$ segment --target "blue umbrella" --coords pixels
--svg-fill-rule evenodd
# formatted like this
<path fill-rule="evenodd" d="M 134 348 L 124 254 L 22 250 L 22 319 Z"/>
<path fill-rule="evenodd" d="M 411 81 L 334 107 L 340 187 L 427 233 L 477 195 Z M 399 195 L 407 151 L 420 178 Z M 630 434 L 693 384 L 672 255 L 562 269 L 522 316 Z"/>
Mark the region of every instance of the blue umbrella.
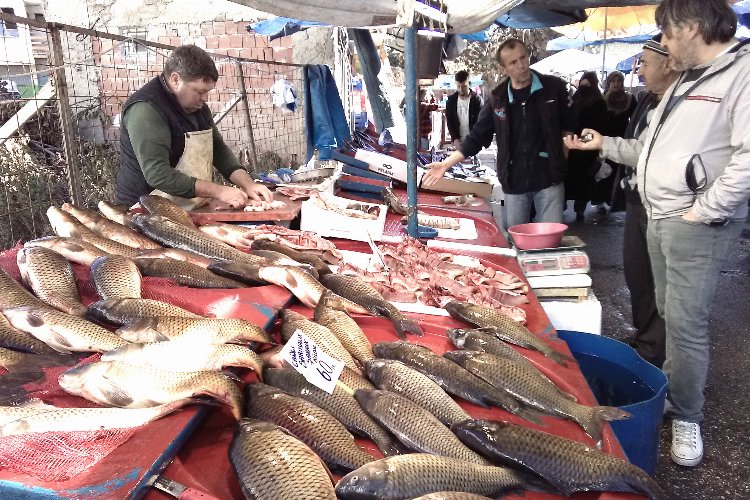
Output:
<path fill-rule="evenodd" d="M 625 59 L 617 64 L 616 69 L 624 74 L 628 74 L 632 71 L 635 64 L 643 53 L 639 53 Z"/>

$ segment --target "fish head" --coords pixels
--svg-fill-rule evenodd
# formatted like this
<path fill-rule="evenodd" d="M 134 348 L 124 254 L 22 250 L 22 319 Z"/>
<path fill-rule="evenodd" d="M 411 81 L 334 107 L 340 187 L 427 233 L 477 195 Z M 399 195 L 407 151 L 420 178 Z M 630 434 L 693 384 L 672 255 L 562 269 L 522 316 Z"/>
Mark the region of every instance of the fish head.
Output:
<path fill-rule="evenodd" d="M 394 363 L 398 362 L 386 359 L 370 359 L 365 362 L 365 369 L 367 376 L 371 381 L 377 385 L 379 385 L 380 381 L 383 376 L 386 369 Z"/>
<path fill-rule="evenodd" d="M 447 330 L 447 334 L 454 346 L 460 349 L 464 347 L 469 330 L 467 329 L 461 329 L 456 328 Z"/>
<path fill-rule="evenodd" d="M 452 318 L 457 319 L 464 321 L 468 321 L 467 316 L 471 307 L 471 304 L 465 302 L 455 301 L 451 301 L 444 306 L 444 308 L 449 314 Z"/>
<path fill-rule="evenodd" d="M 297 312 L 290 309 L 284 309 L 281 314 L 284 322 L 291 322 L 303 320 L 308 320 L 305 316 Z"/>
<path fill-rule="evenodd" d="M 280 345 L 272 348 L 261 353 L 260 352 L 260 356 L 263 361 L 265 367 L 272 368 L 282 368 L 289 367 L 288 363 L 284 360 L 281 354 L 281 351 L 284 347 Z"/>
<path fill-rule="evenodd" d="M 237 428 L 237 433 L 253 433 L 273 431 L 278 430 L 280 427 L 270 422 L 246 417 L 239 420 Z"/>
<path fill-rule="evenodd" d="M 354 397 L 360 405 L 364 408 L 371 408 L 380 398 L 383 392 L 379 390 L 357 389 L 354 393 Z"/>
<path fill-rule="evenodd" d="M 377 460 L 364 465 L 343 477 L 336 485 L 336 491 L 337 497 L 358 500 L 376 500 L 381 498 L 381 493 L 388 490 L 390 479 L 389 469 L 386 460 Z"/>
<path fill-rule="evenodd" d="M 443 354 L 443 357 L 460 365 L 463 366 L 476 354 L 470 351 L 458 350 L 448 351 Z"/>
<path fill-rule="evenodd" d="M 117 369 L 115 362 L 94 362 L 72 368 L 62 373 L 58 379 L 59 386 L 65 391 L 102 404 L 123 407 L 127 406 L 133 402 L 133 398 L 115 383 L 108 379 L 107 375 L 110 370 Z"/>

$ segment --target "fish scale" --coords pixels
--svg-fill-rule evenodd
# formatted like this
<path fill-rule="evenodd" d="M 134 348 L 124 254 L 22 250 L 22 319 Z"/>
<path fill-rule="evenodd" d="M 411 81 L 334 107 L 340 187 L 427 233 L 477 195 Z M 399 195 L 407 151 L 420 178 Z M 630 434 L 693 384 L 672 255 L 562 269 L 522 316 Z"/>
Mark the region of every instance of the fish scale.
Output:
<path fill-rule="evenodd" d="M 180 207 L 170 200 L 162 196 L 154 195 L 142 195 L 139 199 L 140 203 L 149 213 L 167 218 L 181 225 L 191 228 L 195 228 L 196 226 L 185 210 Z"/>
<path fill-rule="evenodd" d="M 459 491 L 494 496 L 504 491 L 523 488 L 525 483 L 520 474 L 503 467 L 476 464 L 451 458 L 419 453 L 415 453 L 385 458 L 369 463 L 343 477 L 336 486 L 336 493 L 342 500 L 403 500 L 438 491 Z"/>
<path fill-rule="evenodd" d="M 60 387 L 65 391 L 103 405 L 127 408 L 142 408 L 202 395 L 210 396 L 229 406 L 235 418 L 240 420 L 242 407 L 242 394 L 234 381 L 226 373 L 207 370 L 184 372 L 162 370 L 152 366 L 133 365 L 115 361 L 102 362 L 84 364 L 62 373 L 59 378 Z"/>
<path fill-rule="evenodd" d="M 88 228 L 68 213 L 55 206 L 51 206 L 47 211 L 47 216 L 54 231 L 59 236 L 70 237 L 88 242 L 106 252 L 112 254 L 123 255 L 127 257 L 135 257 L 139 250 L 106 238 Z"/>
<path fill-rule="evenodd" d="M 162 247 L 159 244 L 123 225 L 112 221 L 87 208 L 79 207 L 69 203 L 62 204 L 62 209 L 70 214 L 89 229 L 104 237 L 137 249 L 157 249 Z"/>
<path fill-rule="evenodd" d="M 37 297 L 47 304 L 66 313 L 81 316 L 85 313 L 85 308 L 81 302 L 81 298 L 77 287 L 75 274 L 69 262 L 61 255 L 51 250 L 41 247 L 33 247 L 29 248 L 21 248 L 17 254 L 17 264 L 21 273 L 22 280 L 29 288 L 33 290 Z"/>
<path fill-rule="evenodd" d="M 80 317 L 50 308 L 39 309 L 34 307 L 25 306 L 2 311 L 13 326 L 34 336 L 56 350 L 63 353 L 78 352 L 104 352 L 122 346 L 127 342 L 104 328 Z"/>
<path fill-rule="evenodd" d="M 454 492 L 444 491 L 440 492 L 432 493 L 412 499 L 413 500 L 491 500 L 487 497 L 471 493 L 461 492 Z"/>
<path fill-rule="evenodd" d="M 197 288 L 218 288 L 222 289 L 239 288 L 245 288 L 245 285 L 237 281 L 219 276 L 203 267 L 187 262 L 169 258 L 149 259 L 135 258 L 134 262 L 143 275 L 147 276 L 167 278 L 172 279 L 180 285 Z"/>
<path fill-rule="evenodd" d="M 242 419 L 239 424 L 229 449 L 229 457 L 245 497 L 257 500 L 279 500 L 283 499 L 308 500 L 336 500 L 336 495 L 328 472 L 322 461 L 309 447 L 280 427 L 268 422 L 249 419 Z"/>
<path fill-rule="evenodd" d="M 273 343 L 272 338 L 260 327 L 243 319 L 233 318 L 201 318 L 170 316 L 154 316 L 141 318 L 117 330 L 116 334 L 131 342 L 145 343 L 172 340 L 187 340 L 202 341 L 208 343 L 233 343 L 254 342 Z"/>
<path fill-rule="evenodd" d="M 191 318 L 200 318 L 200 316 L 177 306 L 161 301 L 150 299 L 126 298 L 119 298 L 96 301 L 87 307 L 86 316 L 94 319 L 118 325 L 123 325 L 131 323 L 141 318 L 161 316 L 179 316 Z"/>
<path fill-rule="evenodd" d="M 331 395 L 307 382 L 301 374 L 291 369 L 266 369 L 264 373 L 264 379 L 267 384 L 278 388 L 294 396 L 300 397 L 328 412 L 343 424 L 350 431 L 362 436 L 369 437 L 386 456 L 398 453 L 398 449 L 389 433 L 364 412 L 352 395 L 337 385 Z"/>
<path fill-rule="evenodd" d="M 0 290 L 3 290 L 0 294 L 0 312 L 10 308 L 24 306 L 30 306 L 40 308 L 48 308 L 49 306 L 40 300 L 28 291 L 19 283 L 15 280 L 2 269 L 0 269 Z"/>
<path fill-rule="evenodd" d="M 568 496 L 581 491 L 609 491 L 641 493 L 652 499 L 666 498 L 658 484 L 640 468 L 615 456 L 607 454 L 578 442 L 528 428 L 507 423 L 483 420 L 473 420 L 454 425 L 453 430 L 460 439 L 470 447 L 494 461 L 511 462 L 542 477 Z"/>
<path fill-rule="evenodd" d="M 90 275 L 95 289 L 102 300 L 134 298 L 141 298 L 142 276 L 137 266 L 129 259 L 120 255 L 108 255 L 95 259 L 90 268 Z"/>
<path fill-rule="evenodd" d="M 13 327 L 8 321 L 3 314 L 0 313 L 0 346 L 11 349 L 40 354 L 48 354 L 56 351 L 43 342 L 28 333 Z"/>
<path fill-rule="evenodd" d="M 333 298 L 331 292 L 325 292 L 315 308 L 314 315 L 315 321 L 326 327 L 333 333 L 352 356 L 358 361 L 360 366 L 364 366 L 367 361 L 374 358 L 371 343 L 357 323 L 346 313 L 340 310 L 329 307 L 329 303 L 334 302 L 340 304 L 340 302 Z"/>
<path fill-rule="evenodd" d="M 248 417 L 269 421 L 284 428 L 313 449 L 332 470 L 349 472 L 375 459 L 358 447 L 353 437 L 343 425 L 326 411 L 301 398 L 289 395 L 276 388 L 263 384 L 257 383 L 246 386 L 247 395 L 246 410 Z"/>
<path fill-rule="evenodd" d="M 478 464 L 487 464 L 486 460 L 461 443 L 451 431 L 429 412 L 414 402 L 400 395 L 386 391 L 376 390 L 372 391 L 356 390 L 354 397 L 367 414 L 391 431 L 403 444 L 416 451 L 454 458 Z"/>
<path fill-rule="evenodd" d="M 281 328 L 281 334 L 283 342 L 288 342 L 295 332 L 299 329 L 309 338 L 313 341 L 328 354 L 341 361 L 348 367 L 360 375 L 362 373 L 354 359 L 331 331 L 324 326 L 309 320 L 300 315 L 288 310 L 284 312 L 284 322 Z"/>
<path fill-rule="evenodd" d="M 98 202 L 97 208 L 104 217 L 113 222 L 125 225 L 125 216 L 127 212 L 126 208 L 118 205 L 115 205 L 103 200 Z"/>
<path fill-rule="evenodd" d="M 88 242 L 68 237 L 56 236 L 50 236 L 28 241 L 24 245 L 25 248 L 32 247 L 44 247 L 56 252 L 61 255 L 69 261 L 84 265 L 89 266 L 98 258 L 109 254 Z"/>
<path fill-rule="evenodd" d="M 366 372 L 368 376 L 380 389 L 390 391 L 401 395 L 426 409 L 447 426 L 471 418 L 441 387 L 425 375 L 399 361 L 380 359 L 374 359 L 366 363 Z"/>

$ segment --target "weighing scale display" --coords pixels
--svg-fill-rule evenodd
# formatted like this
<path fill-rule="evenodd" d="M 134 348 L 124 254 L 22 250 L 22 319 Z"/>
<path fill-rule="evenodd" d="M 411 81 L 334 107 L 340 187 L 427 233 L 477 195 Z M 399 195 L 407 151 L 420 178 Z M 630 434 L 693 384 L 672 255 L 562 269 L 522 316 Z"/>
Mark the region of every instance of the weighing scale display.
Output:
<path fill-rule="evenodd" d="M 550 252 L 527 254 L 518 256 L 518 261 L 526 276 L 537 276 L 552 275 L 586 273 L 590 268 L 590 262 L 586 253 L 579 251 Z"/>

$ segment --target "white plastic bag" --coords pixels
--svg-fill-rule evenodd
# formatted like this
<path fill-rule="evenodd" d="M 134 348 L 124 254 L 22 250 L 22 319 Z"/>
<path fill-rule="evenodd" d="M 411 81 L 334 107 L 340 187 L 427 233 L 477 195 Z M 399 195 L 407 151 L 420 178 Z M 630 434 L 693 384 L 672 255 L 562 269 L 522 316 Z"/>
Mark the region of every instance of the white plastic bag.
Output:
<path fill-rule="evenodd" d="M 596 173 L 594 177 L 595 181 L 598 182 L 609 177 L 613 170 L 611 166 L 602 158 L 600 161 L 600 166 Z"/>

